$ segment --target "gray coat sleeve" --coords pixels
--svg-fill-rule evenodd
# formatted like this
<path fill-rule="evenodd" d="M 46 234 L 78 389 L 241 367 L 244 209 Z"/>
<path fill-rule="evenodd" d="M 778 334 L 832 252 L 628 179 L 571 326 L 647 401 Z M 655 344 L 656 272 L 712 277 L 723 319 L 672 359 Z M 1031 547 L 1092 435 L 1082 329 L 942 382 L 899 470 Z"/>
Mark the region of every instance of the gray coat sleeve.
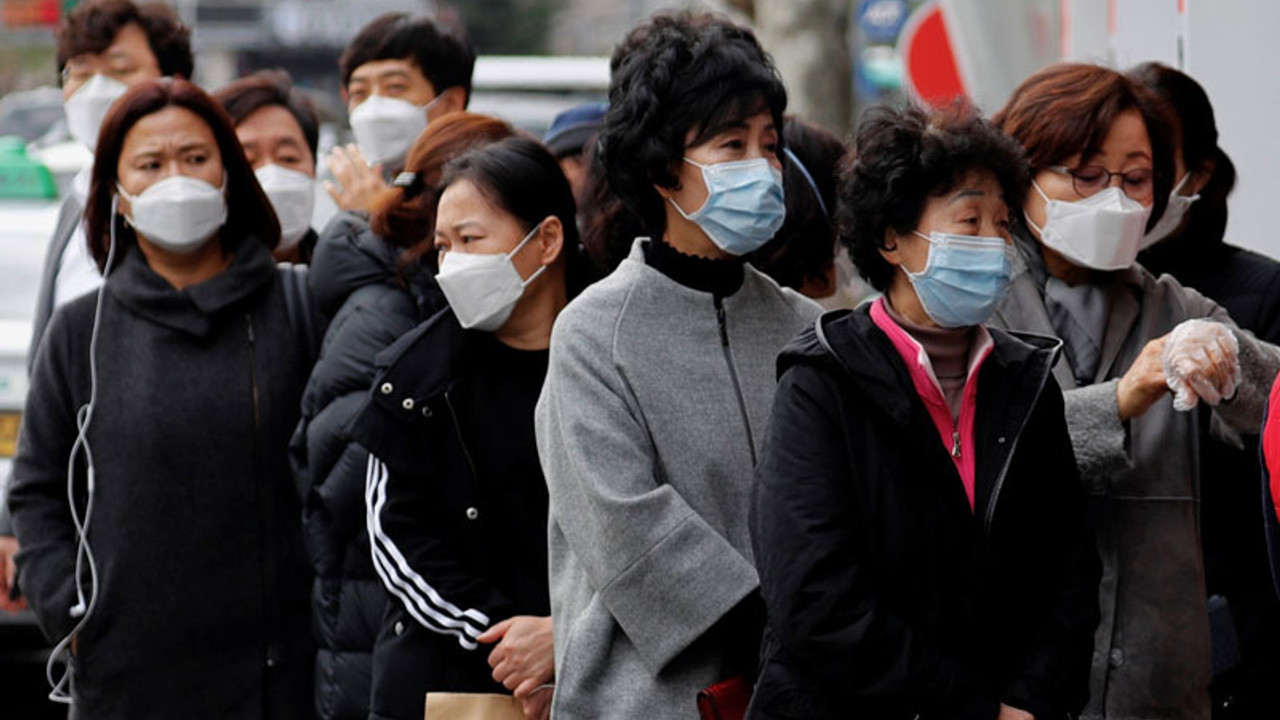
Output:
<path fill-rule="evenodd" d="M 1255 435 L 1259 432 L 1270 389 L 1280 370 L 1280 348 L 1260 340 L 1250 332 L 1237 326 L 1224 308 L 1214 305 L 1215 311 L 1210 317 L 1229 326 L 1238 340 L 1241 371 L 1241 382 L 1232 398 L 1216 406 L 1214 412 L 1215 417 L 1228 428 L 1242 435 Z"/>
<path fill-rule="evenodd" d="M 576 562 L 581 565 L 600 599 L 636 649 L 648 669 L 656 675 L 759 585 L 754 565 L 711 527 L 671 485 L 660 482 L 654 446 L 633 396 L 612 357 L 612 337 L 617 317 L 584 316 L 581 305 L 562 313 L 552 337 L 549 369 L 536 414 L 538 447 L 549 490 L 551 519 L 562 532 Z"/>
<path fill-rule="evenodd" d="M 1065 415 L 1080 474 L 1089 491 L 1103 490 L 1090 485 L 1131 467 L 1128 444 L 1128 432 L 1119 416 L 1117 390 L 1119 380 L 1111 380 L 1093 385 L 1064 391 Z"/>
<path fill-rule="evenodd" d="M 7 492 L 0 501 L 0 536 L 13 536 L 14 532 L 11 514 L 8 507 Z M 9 480 L 11 484 L 11 478 Z"/>

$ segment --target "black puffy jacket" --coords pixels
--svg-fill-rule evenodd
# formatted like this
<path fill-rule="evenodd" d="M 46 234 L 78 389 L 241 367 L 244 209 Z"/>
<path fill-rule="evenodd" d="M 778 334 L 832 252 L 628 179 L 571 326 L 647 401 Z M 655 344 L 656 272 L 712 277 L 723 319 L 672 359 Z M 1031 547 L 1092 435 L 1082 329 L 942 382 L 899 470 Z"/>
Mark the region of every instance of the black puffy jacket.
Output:
<path fill-rule="evenodd" d="M 995 347 L 979 371 L 975 427 L 977 511 L 971 510 L 957 472 L 898 352 L 865 311 L 827 314 L 783 351 L 779 361 L 780 382 L 757 479 L 752 540 L 769 617 L 751 718 L 995 719 L 1000 701 L 1032 712 L 1039 720 L 1061 720 L 1086 702 L 1100 568 L 1088 528 L 1086 503 L 1065 424 L 1062 396 L 1051 374 L 1057 341 L 991 330 Z"/>
<path fill-rule="evenodd" d="M 312 592 L 313 626 L 317 643 L 315 697 L 317 716 L 325 720 L 364 720 L 368 716 L 371 679 L 371 654 L 386 606 L 385 593 L 373 570 L 365 525 L 364 494 L 367 452 L 348 436 L 346 427 L 360 406 L 374 377 L 374 356 L 445 302 L 433 280 L 425 274 L 405 283 L 396 272 L 400 250 L 373 233 L 364 219 L 346 213 L 337 215 L 325 229 L 311 262 L 310 283 L 321 311 L 331 318 L 317 362 L 303 394 L 301 419 L 290 444 L 290 459 L 303 503 L 303 531 L 316 576 Z"/>

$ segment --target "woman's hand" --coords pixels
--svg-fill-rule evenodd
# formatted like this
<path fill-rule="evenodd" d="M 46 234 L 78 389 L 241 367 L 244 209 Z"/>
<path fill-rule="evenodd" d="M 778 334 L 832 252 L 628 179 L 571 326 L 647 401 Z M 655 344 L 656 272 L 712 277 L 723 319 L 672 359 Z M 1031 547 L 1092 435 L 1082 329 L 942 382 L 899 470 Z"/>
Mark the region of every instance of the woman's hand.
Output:
<path fill-rule="evenodd" d="M 1001 703 L 997 720 L 1036 720 L 1033 714 L 1023 711 Z"/>
<path fill-rule="evenodd" d="M 1120 420 L 1127 421 L 1141 415 L 1169 391 L 1167 380 L 1164 370 L 1163 356 L 1169 335 L 1148 342 L 1130 368 L 1120 380 L 1117 389 L 1117 402 Z"/>
<path fill-rule="evenodd" d="M 381 192 L 388 187 L 382 176 L 382 165 L 368 166 L 356 145 L 349 145 L 345 147 L 338 146 L 333 149 L 328 162 L 330 170 L 340 187 L 335 187 L 331 182 L 325 182 L 325 188 L 340 209 L 347 211 L 370 211 L 375 200 Z"/>
<path fill-rule="evenodd" d="M 1191 410 L 1200 399 L 1212 406 L 1234 396 L 1242 375 L 1239 360 L 1239 342 L 1229 327 L 1216 321 L 1196 319 L 1180 323 L 1171 333 L 1163 355 L 1163 364 L 1169 387 L 1175 394 L 1174 408 L 1181 411 Z"/>
<path fill-rule="evenodd" d="M 496 643 L 487 660 L 493 669 L 493 677 L 523 702 L 533 696 L 536 688 L 552 681 L 554 674 L 553 626 L 551 617 L 516 616 L 496 624 L 476 639 L 483 643 Z M 538 695 L 551 694 L 543 689 Z"/>
<path fill-rule="evenodd" d="M 548 720 L 550 715 L 554 686 L 550 685 L 541 685 L 526 697 L 521 699 L 522 711 L 526 720 Z"/>
<path fill-rule="evenodd" d="M 0 536 L 0 609 L 9 612 L 19 612 L 27 607 L 25 599 L 20 596 L 12 599 L 13 585 L 17 574 L 14 559 L 18 550 L 18 543 L 15 537 L 9 536 Z"/>

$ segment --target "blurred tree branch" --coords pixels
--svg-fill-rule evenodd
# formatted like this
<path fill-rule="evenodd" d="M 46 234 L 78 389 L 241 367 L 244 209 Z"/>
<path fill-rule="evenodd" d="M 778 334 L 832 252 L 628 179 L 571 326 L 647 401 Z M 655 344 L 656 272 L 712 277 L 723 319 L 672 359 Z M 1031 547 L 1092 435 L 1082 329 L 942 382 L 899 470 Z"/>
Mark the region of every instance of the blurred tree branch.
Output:
<path fill-rule="evenodd" d="M 850 130 L 852 110 L 852 55 L 847 41 L 852 0 L 754 0 L 754 17 L 761 41 L 776 63 L 787 86 L 789 112 L 825 128 L 842 137 Z"/>

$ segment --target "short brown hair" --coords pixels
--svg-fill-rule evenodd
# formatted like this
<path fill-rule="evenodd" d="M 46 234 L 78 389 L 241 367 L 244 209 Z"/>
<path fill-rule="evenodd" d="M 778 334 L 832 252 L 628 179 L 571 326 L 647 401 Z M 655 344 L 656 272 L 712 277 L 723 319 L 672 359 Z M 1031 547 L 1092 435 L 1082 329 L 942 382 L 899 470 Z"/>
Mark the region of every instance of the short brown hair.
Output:
<path fill-rule="evenodd" d="M 214 93 L 214 97 L 230 117 L 235 126 L 239 126 L 248 117 L 264 107 L 279 106 L 289 111 L 298 123 L 312 154 L 313 159 L 317 159 L 319 127 L 319 118 L 312 102 L 305 94 L 294 87 L 290 76 L 286 71 L 277 69 L 260 71 L 239 79 Z"/>
<path fill-rule="evenodd" d="M 161 78 L 134 85 L 114 104 L 104 121 L 99 136 L 85 215 L 87 242 L 100 271 L 105 271 L 111 240 L 111 224 L 115 223 L 117 241 L 134 239 L 133 231 L 112 208 L 112 200 L 117 191 L 119 159 L 127 133 L 143 118 L 171 106 L 181 107 L 196 114 L 209 126 L 217 144 L 225 173 L 228 215 L 220 237 L 225 250 L 231 251 L 241 242 L 251 236 L 273 250 L 280 240 L 280 225 L 270 202 L 262 190 L 241 147 L 230 119 L 213 98 L 194 84 L 181 78 Z M 118 252 L 113 261 L 118 264 L 124 256 Z"/>
<path fill-rule="evenodd" d="M 991 118 L 994 123 L 1023 146 L 1034 173 L 1077 154 L 1086 159 L 1099 151 L 1116 118 L 1127 110 L 1136 109 L 1142 116 L 1152 145 L 1155 183 L 1155 202 L 1148 227 L 1153 226 L 1162 214 L 1172 188 L 1174 137 L 1170 114 L 1165 102 L 1144 87 L 1116 71 L 1097 65 L 1074 63 L 1060 63 L 1045 68 L 1024 80 L 1013 93 L 1007 104 Z"/>
<path fill-rule="evenodd" d="M 471 149 L 513 136 L 516 132 L 508 123 L 488 116 L 466 112 L 452 113 L 431 122 L 407 154 L 404 172 L 413 176 L 411 181 L 403 181 L 383 192 L 372 207 L 371 224 L 373 231 L 393 244 L 406 249 L 404 261 L 407 265 L 422 259 L 433 265 L 434 232 L 436 208 L 439 197 L 442 172 L 447 163 Z"/>
<path fill-rule="evenodd" d="M 101 53 L 108 48 L 122 29 L 131 24 L 137 24 L 145 33 L 162 75 L 190 78 L 193 72 L 194 62 L 190 41 L 190 30 L 166 3 L 158 2 L 134 3 L 129 0 L 87 0 L 70 11 L 61 22 L 56 32 L 56 60 L 60 85 L 63 71 L 69 59 L 80 55 Z"/>

